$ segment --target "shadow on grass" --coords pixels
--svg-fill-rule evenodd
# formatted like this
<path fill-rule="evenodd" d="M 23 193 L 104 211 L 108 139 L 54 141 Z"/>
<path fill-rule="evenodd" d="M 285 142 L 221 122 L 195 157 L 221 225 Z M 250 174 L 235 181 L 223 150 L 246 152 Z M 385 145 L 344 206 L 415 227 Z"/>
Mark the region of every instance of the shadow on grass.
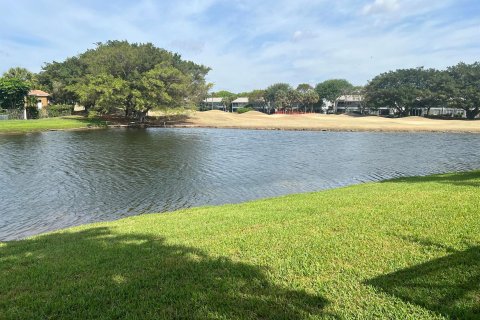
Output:
<path fill-rule="evenodd" d="M 190 116 L 186 114 L 177 114 L 175 115 L 162 116 L 154 117 L 149 117 L 147 122 L 152 125 L 164 125 L 168 126 L 177 125 L 184 125 L 189 123 Z"/>
<path fill-rule="evenodd" d="M 75 116 L 71 117 L 64 117 L 64 119 L 72 120 L 77 121 L 81 123 L 88 125 L 86 126 L 99 127 L 104 127 L 108 124 L 107 123 L 104 119 L 100 118 L 91 118 L 78 116 Z"/>
<path fill-rule="evenodd" d="M 152 319 L 167 318 L 211 319 L 224 318 L 299 319 L 314 315 L 325 315 L 322 311 L 327 302 L 324 298 L 297 291 L 288 290 L 271 283 L 262 268 L 222 258 L 214 258 L 195 248 L 168 244 L 161 238 L 138 234 L 120 235 L 113 233 L 107 228 L 94 228 L 86 231 L 47 235 L 34 239 L 0 244 L 0 314 L 6 318 L 63 318 L 67 319 L 118 318 Z"/>
<path fill-rule="evenodd" d="M 463 172 L 446 174 L 429 176 L 423 177 L 417 177 L 399 178 L 388 180 L 383 181 L 382 183 L 412 183 L 431 182 L 461 186 L 480 187 L 480 171 L 470 171 L 468 172 Z"/>
<path fill-rule="evenodd" d="M 385 292 L 400 298 L 405 301 L 419 305 L 433 311 L 455 319 L 480 319 L 480 247 L 476 246 L 467 250 L 453 253 L 445 257 L 432 260 L 422 264 L 369 280 L 366 283 L 380 289 Z"/>

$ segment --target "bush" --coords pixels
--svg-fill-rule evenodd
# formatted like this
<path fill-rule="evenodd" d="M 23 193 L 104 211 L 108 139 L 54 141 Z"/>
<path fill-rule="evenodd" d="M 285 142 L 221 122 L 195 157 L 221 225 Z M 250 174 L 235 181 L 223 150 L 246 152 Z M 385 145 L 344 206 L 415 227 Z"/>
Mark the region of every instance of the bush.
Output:
<path fill-rule="evenodd" d="M 27 119 L 38 119 L 39 117 L 39 111 L 37 107 L 35 106 L 28 106 L 27 108 L 26 106 Z"/>
<path fill-rule="evenodd" d="M 48 117 L 53 117 L 68 116 L 72 114 L 74 107 L 71 105 L 58 104 L 58 105 L 53 104 L 48 106 L 47 105 L 46 111 L 47 109 Z"/>
<path fill-rule="evenodd" d="M 249 107 L 241 107 L 243 108 L 238 108 L 237 111 L 237 113 L 241 114 L 244 113 L 248 112 L 253 110 L 253 108 Z"/>
<path fill-rule="evenodd" d="M 91 111 L 88 111 L 88 117 L 89 119 L 93 119 L 98 118 L 100 114 L 99 113 L 99 112 L 93 110 L 89 110 Z"/>

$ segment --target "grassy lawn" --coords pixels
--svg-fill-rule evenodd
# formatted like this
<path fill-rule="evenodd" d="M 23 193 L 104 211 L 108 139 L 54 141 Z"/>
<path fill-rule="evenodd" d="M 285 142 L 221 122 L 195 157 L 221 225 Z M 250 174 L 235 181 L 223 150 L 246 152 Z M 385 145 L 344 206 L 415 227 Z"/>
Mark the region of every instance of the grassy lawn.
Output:
<path fill-rule="evenodd" d="M 475 172 L 393 180 L 314 193 L 294 195 L 240 204 L 182 210 L 174 213 L 137 216 L 109 223 L 100 223 L 73 228 L 20 241 L 0 244 L 0 319 L 67 319 L 118 318 L 141 319 L 179 318 L 202 319 L 423 319 L 480 319 L 480 171 Z"/>
<path fill-rule="evenodd" d="M 70 117 L 49 118 L 32 120 L 8 120 L 0 121 L 0 133 L 23 133 L 53 130 L 76 129 L 104 126 L 105 122 L 97 119 L 93 119 L 77 116 L 72 116 Z"/>

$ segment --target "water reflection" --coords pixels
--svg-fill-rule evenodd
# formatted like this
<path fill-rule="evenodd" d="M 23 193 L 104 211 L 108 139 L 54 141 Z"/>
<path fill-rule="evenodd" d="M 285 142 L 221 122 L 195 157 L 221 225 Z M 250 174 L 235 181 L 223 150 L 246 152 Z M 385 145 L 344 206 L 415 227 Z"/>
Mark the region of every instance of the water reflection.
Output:
<path fill-rule="evenodd" d="M 291 193 L 317 190 L 402 176 L 418 175 L 480 168 L 480 140 L 477 135 L 461 134 L 393 133 L 292 132 L 201 129 L 121 129 L 105 131 L 56 132 L 11 136 L 0 136 L 0 240 L 8 240 L 82 223 L 115 219 L 125 216 L 149 212 L 160 212 L 199 205 L 230 203 Z"/>

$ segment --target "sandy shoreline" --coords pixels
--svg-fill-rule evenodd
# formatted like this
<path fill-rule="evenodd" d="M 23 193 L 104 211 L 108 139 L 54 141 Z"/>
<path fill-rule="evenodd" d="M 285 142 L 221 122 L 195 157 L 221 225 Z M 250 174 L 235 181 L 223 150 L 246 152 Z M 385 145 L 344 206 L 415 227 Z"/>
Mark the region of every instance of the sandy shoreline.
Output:
<path fill-rule="evenodd" d="M 396 118 L 386 118 L 374 116 L 368 116 L 360 117 L 356 116 L 340 115 L 311 114 L 297 115 L 268 115 L 255 111 L 242 114 L 228 113 L 220 111 L 208 111 L 204 112 L 197 112 L 180 121 L 168 122 L 166 126 L 173 127 L 192 127 L 215 128 L 255 129 L 264 130 L 336 131 L 368 131 L 391 132 L 447 132 L 470 133 L 480 133 L 480 121 L 454 120 L 441 120 L 418 117 Z"/>

